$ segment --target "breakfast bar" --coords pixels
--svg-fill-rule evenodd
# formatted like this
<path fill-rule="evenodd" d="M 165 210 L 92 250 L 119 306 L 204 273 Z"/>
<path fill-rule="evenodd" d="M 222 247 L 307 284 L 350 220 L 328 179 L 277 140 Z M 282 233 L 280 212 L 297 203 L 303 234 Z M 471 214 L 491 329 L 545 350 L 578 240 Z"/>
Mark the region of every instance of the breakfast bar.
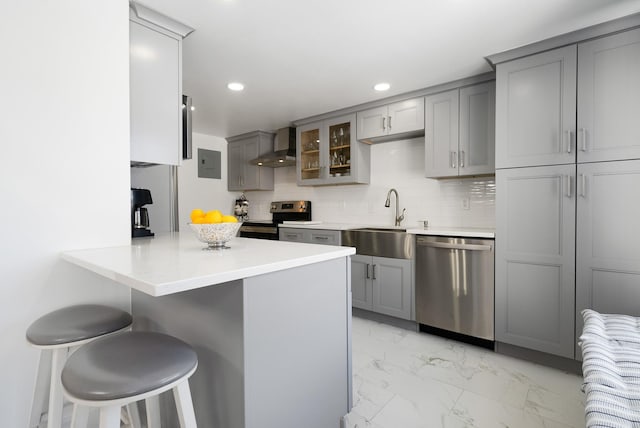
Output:
<path fill-rule="evenodd" d="M 190 381 L 198 426 L 207 427 L 253 428 L 266 427 L 340 427 L 344 425 L 343 417 L 351 410 L 351 319 L 350 256 L 356 252 L 353 248 L 240 238 L 231 239 L 228 249 L 209 251 L 189 233 L 170 233 L 134 240 L 127 246 L 68 251 L 61 255 L 66 260 L 131 288 L 134 329 L 159 331 L 178 337 L 192 345 L 198 353 L 199 367 Z M 172 406 L 162 405 L 163 418 L 173 419 Z"/>

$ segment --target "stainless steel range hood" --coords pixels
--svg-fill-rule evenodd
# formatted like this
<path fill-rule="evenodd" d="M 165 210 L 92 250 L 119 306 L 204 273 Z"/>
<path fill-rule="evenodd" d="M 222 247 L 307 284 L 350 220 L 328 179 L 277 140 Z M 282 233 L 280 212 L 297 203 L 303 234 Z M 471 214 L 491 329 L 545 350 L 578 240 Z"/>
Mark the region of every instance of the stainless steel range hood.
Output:
<path fill-rule="evenodd" d="M 250 161 L 251 164 L 266 167 L 270 167 L 275 168 L 279 167 L 292 166 L 296 164 L 296 139 L 295 128 L 287 127 L 278 130 L 274 141 L 274 152 L 257 158 Z"/>

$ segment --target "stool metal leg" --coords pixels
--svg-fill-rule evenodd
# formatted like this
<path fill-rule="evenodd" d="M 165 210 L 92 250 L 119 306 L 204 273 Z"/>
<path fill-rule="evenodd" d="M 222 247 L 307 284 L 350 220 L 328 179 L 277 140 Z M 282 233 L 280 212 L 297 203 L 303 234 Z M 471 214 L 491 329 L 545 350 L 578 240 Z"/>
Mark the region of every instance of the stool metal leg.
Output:
<path fill-rule="evenodd" d="M 57 348 L 52 350 L 51 378 L 50 385 L 47 428 L 60 428 L 62 420 L 63 394 L 61 380 L 61 373 L 66 360 L 67 348 Z"/>
<path fill-rule="evenodd" d="M 181 428 L 196 428 L 196 423 L 195 416 L 188 380 L 186 380 L 174 388 L 173 391 L 175 401 L 180 424 Z"/>

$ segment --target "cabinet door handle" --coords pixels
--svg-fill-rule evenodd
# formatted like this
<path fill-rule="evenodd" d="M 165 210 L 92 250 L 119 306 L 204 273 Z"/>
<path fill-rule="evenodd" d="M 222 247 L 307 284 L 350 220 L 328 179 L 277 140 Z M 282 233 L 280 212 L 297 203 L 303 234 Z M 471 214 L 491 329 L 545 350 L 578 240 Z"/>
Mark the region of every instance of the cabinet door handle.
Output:
<path fill-rule="evenodd" d="M 566 142 L 567 152 L 569 155 L 571 152 L 571 132 L 570 130 L 566 130 L 565 133 L 565 138 Z"/>
<path fill-rule="evenodd" d="M 390 131 L 392 128 L 392 123 L 391 121 L 392 117 L 390 116 L 388 116 L 388 127 Z"/>
<path fill-rule="evenodd" d="M 566 189 L 566 197 L 571 198 L 571 193 L 572 195 L 571 188 L 571 177 L 570 175 L 566 175 L 565 177 Z"/>
<path fill-rule="evenodd" d="M 366 279 L 370 279 L 370 274 L 369 272 L 370 264 L 367 264 L 366 267 Z"/>
<path fill-rule="evenodd" d="M 460 153 L 459 162 L 460 168 L 464 168 L 465 166 L 465 151 L 461 151 Z"/>
<path fill-rule="evenodd" d="M 451 167 L 455 169 L 456 167 L 457 169 L 457 152 L 455 151 L 451 151 L 450 158 L 451 156 Z"/>
<path fill-rule="evenodd" d="M 586 174 L 580 174 L 581 182 L 580 196 L 583 198 L 586 198 L 586 193 L 587 179 Z"/>
<path fill-rule="evenodd" d="M 386 130 L 386 117 L 383 117 L 382 120 L 382 127 L 383 131 Z"/>
<path fill-rule="evenodd" d="M 325 241 L 329 239 L 327 236 L 314 236 L 314 239 L 317 240 L 321 240 Z"/>
<path fill-rule="evenodd" d="M 374 263 L 372 266 L 372 279 L 375 280 L 376 278 L 376 266 Z"/>
<path fill-rule="evenodd" d="M 587 130 L 584 128 L 580 128 L 581 140 L 581 151 L 586 152 L 587 150 Z"/>

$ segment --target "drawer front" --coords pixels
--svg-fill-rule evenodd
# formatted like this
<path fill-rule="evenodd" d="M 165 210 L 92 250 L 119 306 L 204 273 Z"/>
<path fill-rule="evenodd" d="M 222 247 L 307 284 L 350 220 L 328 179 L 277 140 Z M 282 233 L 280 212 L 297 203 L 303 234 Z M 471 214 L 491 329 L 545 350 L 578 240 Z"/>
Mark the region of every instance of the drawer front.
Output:
<path fill-rule="evenodd" d="M 307 242 L 316 244 L 333 245 L 341 245 L 340 235 L 340 231 L 328 230 L 309 230 L 309 239 Z"/>
<path fill-rule="evenodd" d="M 305 229 L 285 228 L 279 228 L 279 239 L 282 241 L 301 242 L 305 242 Z"/>

